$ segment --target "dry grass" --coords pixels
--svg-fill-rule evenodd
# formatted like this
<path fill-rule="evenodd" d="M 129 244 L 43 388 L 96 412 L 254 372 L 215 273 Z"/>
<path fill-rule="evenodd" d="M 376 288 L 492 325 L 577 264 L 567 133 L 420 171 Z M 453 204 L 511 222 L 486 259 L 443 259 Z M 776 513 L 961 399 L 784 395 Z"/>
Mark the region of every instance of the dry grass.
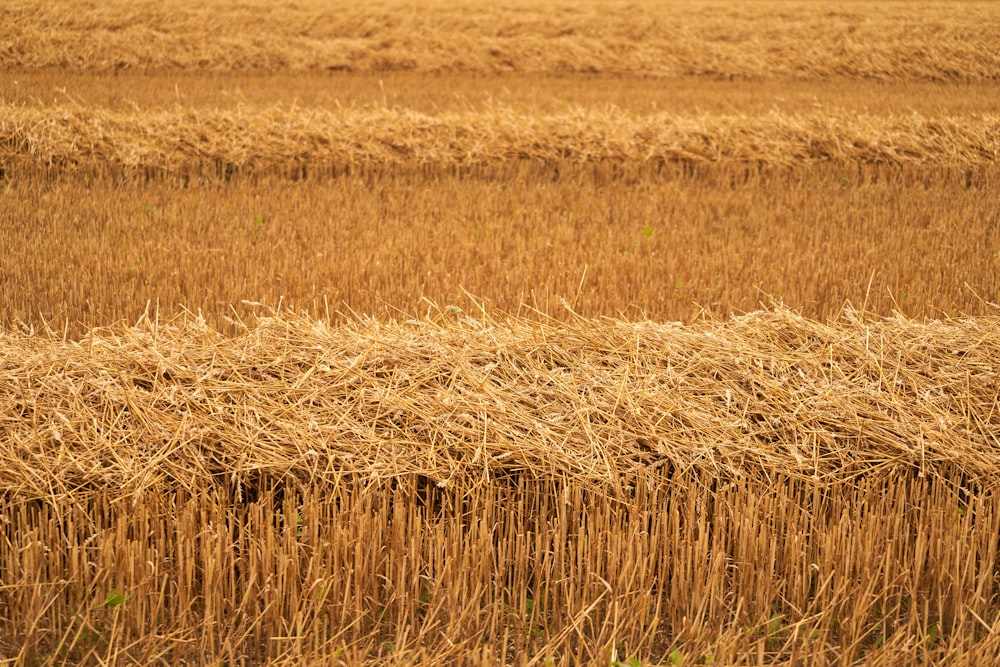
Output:
<path fill-rule="evenodd" d="M 488 5 L 470 0 L 422 3 L 418 7 L 401 2 L 331 3 L 318 0 L 279 5 L 259 0 L 238 4 L 110 0 L 102 3 L 48 2 L 44 8 L 25 0 L 10 0 L 0 18 L 0 33 L 6 37 L 0 52 L 0 67 L 29 69 L 58 67 L 67 70 L 175 69 L 209 71 L 419 71 L 632 73 L 657 76 L 779 77 L 977 80 L 1000 76 L 1000 19 L 991 2 L 933 3 L 846 3 L 835 7 L 813 2 L 761 2 L 749 4 L 710 2 L 584 2 L 553 0 L 541 3 L 518 0 Z"/>
<path fill-rule="evenodd" d="M 9 106 L 0 110 L 0 159 L 15 167 L 21 165 L 150 168 L 178 173 L 221 164 L 228 169 L 345 166 L 372 164 L 442 164 L 475 165 L 513 159 L 628 162 L 641 164 L 669 161 L 745 161 L 786 165 L 821 161 L 958 166 L 993 164 L 1000 158 L 1000 116 L 926 117 L 916 114 L 873 116 L 842 110 L 790 115 L 774 112 L 760 116 L 711 116 L 683 117 L 667 114 L 636 115 L 614 109 L 579 108 L 568 113 L 539 115 L 501 108 L 430 115 L 402 109 L 290 110 L 177 109 L 170 111 L 114 111 L 70 106 L 43 108 Z"/>
<path fill-rule="evenodd" d="M 338 657 L 350 664 L 609 662 L 613 657 L 741 664 L 791 664 L 806 657 L 814 664 L 980 663 L 998 655 L 996 474 L 1000 473 L 996 317 L 920 323 L 900 318 L 875 322 L 851 312 L 824 325 L 783 309 L 691 326 L 577 318 L 567 323 L 519 320 L 482 311 L 473 317 L 444 309 L 427 318 L 387 323 L 362 318 L 338 327 L 284 313 L 262 319 L 236 338 L 220 335 L 195 318 L 97 330 L 78 343 L 53 335 L 6 332 L 0 340 L 5 539 L 0 540 L 2 652 L 23 662 L 289 663 Z"/>

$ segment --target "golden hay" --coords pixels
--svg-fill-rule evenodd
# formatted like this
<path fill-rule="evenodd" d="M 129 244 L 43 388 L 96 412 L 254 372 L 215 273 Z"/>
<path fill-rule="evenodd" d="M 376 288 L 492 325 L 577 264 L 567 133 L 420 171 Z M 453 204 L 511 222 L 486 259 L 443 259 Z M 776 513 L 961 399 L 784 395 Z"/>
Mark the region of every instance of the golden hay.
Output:
<path fill-rule="evenodd" d="M 787 165 L 820 161 L 959 166 L 995 163 L 1000 155 L 1000 115 L 926 117 L 916 114 L 872 116 L 845 111 L 753 116 L 713 116 L 685 117 L 668 114 L 637 115 L 613 109 L 578 109 L 570 113 L 541 115 L 500 108 L 463 112 L 449 111 L 431 115 L 408 110 L 383 108 L 328 110 L 177 109 L 170 111 L 119 111 L 71 106 L 39 108 L 8 105 L 0 110 L 0 161 L 57 168 L 75 165 L 133 167 L 180 171 L 199 165 L 223 164 L 230 168 L 378 164 L 445 164 L 474 165 L 506 160 L 627 161 L 641 163 L 672 161 L 748 161 Z"/>
<path fill-rule="evenodd" d="M 646 2 L 551 0 L 542 3 L 520 0 L 485 4 L 471 0 L 424 2 L 418 8 L 403 2 L 379 0 L 362 4 L 313 0 L 292 4 L 255 1 L 244 3 L 112 0 L 91 5 L 60 0 L 41 6 L 27 0 L 8 0 L 0 17 L 0 33 L 6 37 L 0 57 L 0 68 L 60 68 L 67 70 L 177 69 L 191 71 L 376 71 L 559 72 L 766 78 L 853 78 L 963 80 L 996 79 L 1000 73 L 1000 19 L 991 2 L 928 3 L 849 3 L 836 7 L 814 2 Z"/>
<path fill-rule="evenodd" d="M 576 318 L 567 324 L 445 309 L 420 319 L 382 323 L 361 318 L 337 327 L 285 313 L 262 317 L 236 338 L 224 337 L 195 317 L 98 329 L 77 343 L 52 334 L 6 331 L 0 337 L 0 494 L 6 505 L 0 549 L 0 656 L 17 664 L 468 664 L 609 664 L 615 660 L 733 664 L 974 664 L 1000 657 L 997 532 L 1000 328 L 995 317 L 921 323 L 899 318 L 872 321 L 853 311 L 825 325 L 782 309 L 690 326 Z"/>
<path fill-rule="evenodd" d="M 1000 135 L 995 99 L 1000 79 L 1000 15 L 993 3 L 640 2 L 547 0 L 396 2 L 86 2 L 9 0 L 0 14 L 0 494 L 0 665 L 764 665 L 1000 665 L 1000 348 L 995 191 Z M 753 308 L 769 293 L 794 304 L 721 320 L 710 316 Z M 153 303 L 205 309 L 167 320 L 149 313 Z M 479 304 L 466 288 L 518 315 Z"/>
<path fill-rule="evenodd" d="M 995 317 L 918 323 L 900 318 L 868 323 L 848 314 L 837 324 L 821 324 L 783 309 L 687 326 L 578 318 L 566 323 L 479 319 L 443 311 L 436 319 L 385 323 L 363 319 L 332 327 L 286 314 L 265 318 L 237 338 L 226 338 L 196 319 L 94 330 L 80 342 L 7 331 L 0 339 L 5 412 L 0 482 L 7 491 L 34 498 L 74 497 L 88 489 L 117 489 L 123 495 L 141 495 L 162 489 L 238 482 L 244 474 L 266 472 L 314 481 L 355 471 L 379 479 L 418 473 L 443 486 L 463 488 L 513 473 L 612 487 L 646 469 L 699 470 L 735 478 L 784 474 L 830 484 L 908 469 L 932 476 L 958 471 L 972 479 L 987 479 L 999 473 L 996 358 L 1000 358 L 1000 328 Z"/>

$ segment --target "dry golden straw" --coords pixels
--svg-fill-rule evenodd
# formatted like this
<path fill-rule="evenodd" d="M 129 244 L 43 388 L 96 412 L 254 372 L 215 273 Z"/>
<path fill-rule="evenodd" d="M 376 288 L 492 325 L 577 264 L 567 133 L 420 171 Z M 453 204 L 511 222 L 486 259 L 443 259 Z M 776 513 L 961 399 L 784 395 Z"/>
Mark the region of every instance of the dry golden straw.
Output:
<path fill-rule="evenodd" d="M 689 326 L 576 318 L 566 323 L 433 308 L 426 318 L 381 322 L 359 318 L 337 327 L 283 312 L 260 318 L 233 339 L 221 335 L 195 317 L 100 329 L 81 340 L 7 330 L 0 337 L 0 492 L 5 508 L 0 546 L 0 657 L 18 664 L 559 664 L 605 664 L 633 658 L 644 664 L 977 664 L 999 658 L 997 588 L 998 359 L 1000 331 L 996 317 L 919 323 L 899 317 L 873 322 L 850 310 L 838 322 L 818 323 L 783 308 Z"/>
<path fill-rule="evenodd" d="M 596 485 L 614 485 L 646 469 L 697 470 L 737 478 L 787 474 L 829 484 L 882 470 L 914 469 L 922 476 L 957 470 L 976 480 L 998 475 L 995 359 L 1000 358 L 1000 330 L 994 317 L 919 323 L 897 318 L 868 324 L 849 315 L 835 324 L 822 324 L 780 309 L 689 326 L 581 318 L 562 324 L 441 314 L 438 319 L 385 323 L 361 318 L 335 327 L 285 314 L 264 319 L 237 338 L 223 337 L 196 319 L 94 330 L 79 342 L 14 332 L 2 334 L 4 420 L 1 483 L 10 492 L 34 498 L 60 498 L 99 488 L 139 496 L 165 488 L 194 487 L 213 481 L 237 482 L 251 470 L 315 480 L 352 471 L 380 478 L 419 474 L 444 487 L 483 484 L 511 472 Z"/>
<path fill-rule="evenodd" d="M 753 161 L 788 165 L 821 161 L 901 164 L 976 165 L 996 162 L 1000 153 L 1000 116 L 927 117 L 916 114 L 871 116 L 844 111 L 752 116 L 709 115 L 688 117 L 665 114 L 637 115 L 613 109 L 579 109 L 570 113 L 541 115 L 504 108 L 468 112 L 452 111 L 431 115 L 408 110 L 378 108 L 338 110 L 235 110 L 177 109 L 173 111 L 120 111 L 72 106 L 41 108 L 8 105 L 0 110 L 0 160 L 58 168 L 70 165 L 94 165 L 182 170 L 191 166 L 221 163 L 233 167 L 284 167 L 298 164 L 337 165 L 368 164 L 479 164 L 516 159 L 587 161 Z"/>
<path fill-rule="evenodd" d="M 517 0 L 485 4 L 471 0 L 421 2 L 418 7 L 392 0 L 356 3 L 309 0 L 292 4 L 256 1 L 234 4 L 215 1 L 200 3 L 111 0 L 90 6 L 64 0 L 39 5 L 25 0 L 8 0 L 0 17 L 0 34 L 6 39 L 0 50 L 0 67 L 106 71 L 126 69 L 204 71 L 469 71 L 479 73 L 528 72 L 765 78 L 818 78 L 841 77 L 889 79 L 990 80 L 1000 76 L 1000 20 L 992 2 L 847 3 L 834 6 L 809 2 L 647 2 L 551 0 L 540 2 Z"/>
<path fill-rule="evenodd" d="M 1000 15 L 994 2 L 909 2 L 522 0 L 229 2 L 6 0 L 0 21 L 0 667 L 48 665 L 560 665 L 1000 665 L 1000 278 L 995 193 L 1000 153 Z"/>

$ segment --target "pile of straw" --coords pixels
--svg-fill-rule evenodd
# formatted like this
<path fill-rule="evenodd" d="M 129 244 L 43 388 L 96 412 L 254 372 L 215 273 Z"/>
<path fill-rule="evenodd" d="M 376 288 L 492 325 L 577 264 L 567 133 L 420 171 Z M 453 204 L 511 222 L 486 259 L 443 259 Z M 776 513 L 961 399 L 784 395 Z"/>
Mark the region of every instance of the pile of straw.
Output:
<path fill-rule="evenodd" d="M 984 480 L 1000 474 L 1000 373 L 1000 327 L 995 317 L 919 322 L 899 318 L 868 322 L 852 313 L 826 325 L 781 309 L 686 325 L 580 319 L 565 323 L 446 311 L 425 319 L 391 322 L 357 318 L 336 327 L 287 313 L 264 317 L 235 337 L 222 336 L 195 317 L 98 329 L 77 342 L 52 334 L 6 331 L 0 337 L 0 490 L 25 498 L 63 498 L 100 489 L 125 498 L 170 488 L 230 487 L 238 492 L 261 475 L 313 484 L 348 472 L 378 480 L 418 475 L 446 489 L 486 485 L 499 478 L 557 479 L 602 488 L 626 487 L 637 474 L 686 470 L 729 478 L 766 479 L 777 472 L 827 485 L 853 481 L 859 476 L 908 474 Z"/>
<path fill-rule="evenodd" d="M 638 115 L 616 109 L 578 109 L 567 113 L 541 114 L 501 107 L 478 111 L 452 111 L 431 115 L 410 110 L 390 108 L 226 110 L 191 109 L 118 111 L 77 106 L 39 107 L 7 105 L 0 108 L 0 162 L 60 168 L 76 165 L 181 170 L 220 163 L 233 168 L 287 167 L 297 165 L 414 164 L 477 165 L 512 159 L 653 162 L 759 162 L 787 165 L 816 162 L 848 162 L 958 166 L 993 164 L 1000 158 L 1000 115 L 926 117 L 915 113 L 889 116 L 860 115 L 847 111 L 819 111 L 807 114 L 725 115 L 680 116 L 669 114 Z"/>

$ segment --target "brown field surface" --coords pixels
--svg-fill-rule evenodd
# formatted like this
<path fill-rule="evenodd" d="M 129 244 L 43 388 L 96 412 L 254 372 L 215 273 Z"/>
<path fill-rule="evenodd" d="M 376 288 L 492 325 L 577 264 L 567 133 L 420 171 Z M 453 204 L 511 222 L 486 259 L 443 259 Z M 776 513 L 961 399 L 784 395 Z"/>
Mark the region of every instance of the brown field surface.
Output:
<path fill-rule="evenodd" d="M 61 328 L 68 322 L 73 332 L 124 318 L 134 322 L 148 307 L 168 315 L 182 306 L 203 312 L 215 326 L 225 326 L 224 316 L 248 313 L 244 300 L 308 310 L 313 313 L 424 314 L 427 300 L 469 308 L 468 293 L 514 313 L 524 304 L 555 316 L 566 313 L 561 298 L 585 316 L 611 315 L 689 321 L 705 311 L 721 316 L 754 310 L 762 303 L 784 302 L 815 318 L 835 317 L 847 303 L 876 313 L 936 317 L 993 313 L 1000 285 L 1000 231 L 997 207 L 982 205 L 997 191 L 997 173 L 959 170 L 819 165 L 801 169 L 704 166 L 703 170 L 669 166 L 661 173 L 616 176 L 614 167 L 563 165 L 557 180 L 551 167 L 530 164 L 466 174 L 382 170 L 295 182 L 275 176 L 185 187 L 180 179 L 117 180 L 112 177 L 15 179 L 0 192 L 0 203 L 13 221 L 0 230 L 0 242 L 8 251 L 2 261 L 0 318 Z"/>
<path fill-rule="evenodd" d="M 0 665 L 805 665 L 991 664 L 1000 660 L 1000 223 L 1000 12 L 996 3 L 796 2 L 372 2 L 13 2 L 0 13 Z"/>
<path fill-rule="evenodd" d="M 791 115 L 820 110 L 844 110 L 873 115 L 899 115 L 915 111 L 924 117 L 1000 114 L 1000 77 L 982 81 L 876 80 L 841 77 L 829 79 L 772 78 L 744 82 L 708 77 L 649 78 L 637 75 L 534 73 L 478 74 L 447 72 L 314 73 L 192 72 L 186 70 L 142 73 L 71 72 L 62 69 L 18 70 L 0 81 L 0 97 L 6 104 L 42 108 L 63 106 L 108 111 L 199 109 L 228 110 L 354 109 L 389 108 L 432 114 L 442 111 L 471 111 L 500 107 L 546 114 L 564 113 L 577 109 L 618 109 L 635 115 L 665 113 L 684 116 L 715 115 L 761 115 L 774 111 Z"/>

